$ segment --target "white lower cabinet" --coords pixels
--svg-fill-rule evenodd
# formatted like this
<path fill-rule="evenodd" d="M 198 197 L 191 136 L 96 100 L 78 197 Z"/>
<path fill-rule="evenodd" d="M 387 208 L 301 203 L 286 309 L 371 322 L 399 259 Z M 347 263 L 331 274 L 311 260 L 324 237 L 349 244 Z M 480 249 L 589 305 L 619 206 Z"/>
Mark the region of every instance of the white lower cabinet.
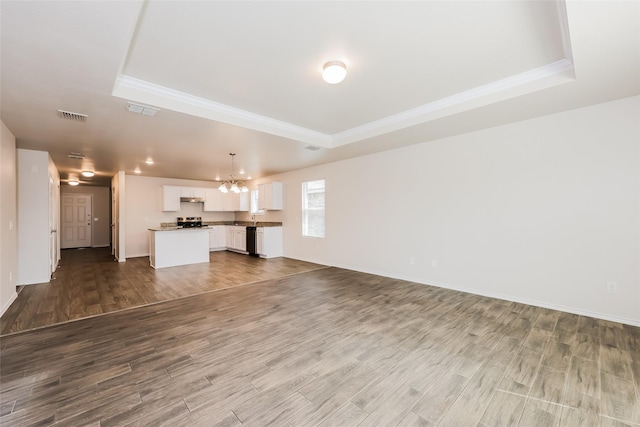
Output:
<path fill-rule="evenodd" d="M 246 251 L 246 227 L 236 227 L 236 229 L 234 232 L 234 237 L 235 249 L 242 251 Z"/>
<path fill-rule="evenodd" d="M 212 226 L 209 231 L 210 241 L 209 239 L 210 250 L 220 250 L 225 249 L 238 252 L 246 253 L 246 226 L 241 226 L 228 225 L 226 226 Z M 283 257 L 283 246 L 282 227 L 257 227 L 256 240 L 256 245 L 257 253 L 263 258 Z"/>
<path fill-rule="evenodd" d="M 227 249 L 242 252 L 246 251 L 246 226 L 226 226 L 226 243 Z"/>
<path fill-rule="evenodd" d="M 219 250 L 225 250 L 227 246 L 226 239 L 226 234 L 225 225 L 219 226 L 213 226 L 209 228 L 209 247 L 210 251 Z"/>
<path fill-rule="evenodd" d="M 259 255 L 263 254 L 263 249 L 264 231 L 264 227 L 259 227 L 257 228 L 256 237 L 256 251 Z"/>
<path fill-rule="evenodd" d="M 283 256 L 283 246 L 282 227 L 257 227 L 257 250 L 261 257 L 266 258 L 280 257 Z"/>

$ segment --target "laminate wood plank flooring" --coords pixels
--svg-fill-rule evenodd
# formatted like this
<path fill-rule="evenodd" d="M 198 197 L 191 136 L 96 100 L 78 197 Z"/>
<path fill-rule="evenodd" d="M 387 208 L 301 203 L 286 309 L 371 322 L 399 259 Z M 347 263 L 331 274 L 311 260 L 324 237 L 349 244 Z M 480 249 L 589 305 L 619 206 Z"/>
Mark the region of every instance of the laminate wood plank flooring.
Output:
<path fill-rule="evenodd" d="M 217 290 L 0 336 L 0 425 L 5 426 L 376 426 L 640 426 L 640 390 L 638 378 L 640 328 L 495 299 L 331 267 L 321 267 L 237 286 L 224 286 Z M 162 275 L 169 289 L 171 279 L 199 283 L 206 269 Z M 131 278 L 107 270 L 102 285 L 107 290 L 131 283 Z M 250 270 L 262 267 L 249 263 L 239 277 L 251 277 Z M 86 272 L 79 277 L 96 277 Z"/>
<path fill-rule="evenodd" d="M 115 262 L 108 248 L 63 250 L 59 266 L 50 282 L 22 287 L 17 299 L 0 319 L 0 335 L 7 334 L 140 306 L 285 276 L 325 267 L 317 264 L 285 258 L 262 259 L 226 251 L 210 252 L 210 263 L 205 263 L 165 268 L 156 270 L 150 267 L 148 257 L 131 258 L 123 263 Z"/>

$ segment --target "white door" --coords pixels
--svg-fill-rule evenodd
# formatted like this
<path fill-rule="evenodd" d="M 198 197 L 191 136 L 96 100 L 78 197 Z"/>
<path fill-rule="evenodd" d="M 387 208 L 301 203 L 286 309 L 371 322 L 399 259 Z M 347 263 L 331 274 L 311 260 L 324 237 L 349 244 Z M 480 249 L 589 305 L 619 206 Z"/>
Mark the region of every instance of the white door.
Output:
<path fill-rule="evenodd" d="M 65 249 L 68 248 L 91 247 L 91 235 L 92 199 L 91 195 L 81 194 L 63 194 L 61 206 L 61 247 Z"/>

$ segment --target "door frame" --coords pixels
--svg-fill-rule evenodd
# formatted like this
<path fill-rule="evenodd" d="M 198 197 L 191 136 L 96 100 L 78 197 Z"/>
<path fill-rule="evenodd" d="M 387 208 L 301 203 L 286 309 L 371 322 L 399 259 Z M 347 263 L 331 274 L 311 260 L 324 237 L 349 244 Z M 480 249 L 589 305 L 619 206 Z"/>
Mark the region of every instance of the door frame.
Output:
<path fill-rule="evenodd" d="M 59 185 L 54 177 L 50 172 L 49 177 L 49 199 L 48 203 L 49 211 L 49 254 L 50 274 L 53 275 L 57 268 L 60 257 L 60 237 L 59 228 L 60 208 L 59 204 L 60 196 Z"/>

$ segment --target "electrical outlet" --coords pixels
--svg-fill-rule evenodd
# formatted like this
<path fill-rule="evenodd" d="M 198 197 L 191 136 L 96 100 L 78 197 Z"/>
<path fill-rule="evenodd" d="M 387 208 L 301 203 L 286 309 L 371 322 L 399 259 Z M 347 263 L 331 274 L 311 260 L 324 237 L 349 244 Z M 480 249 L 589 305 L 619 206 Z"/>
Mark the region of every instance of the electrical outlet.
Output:
<path fill-rule="evenodd" d="M 607 281 L 607 285 L 606 283 L 607 288 L 607 292 L 612 294 L 616 294 L 618 291 L 618 285 L 616 282 L 612 281 Z"/>

